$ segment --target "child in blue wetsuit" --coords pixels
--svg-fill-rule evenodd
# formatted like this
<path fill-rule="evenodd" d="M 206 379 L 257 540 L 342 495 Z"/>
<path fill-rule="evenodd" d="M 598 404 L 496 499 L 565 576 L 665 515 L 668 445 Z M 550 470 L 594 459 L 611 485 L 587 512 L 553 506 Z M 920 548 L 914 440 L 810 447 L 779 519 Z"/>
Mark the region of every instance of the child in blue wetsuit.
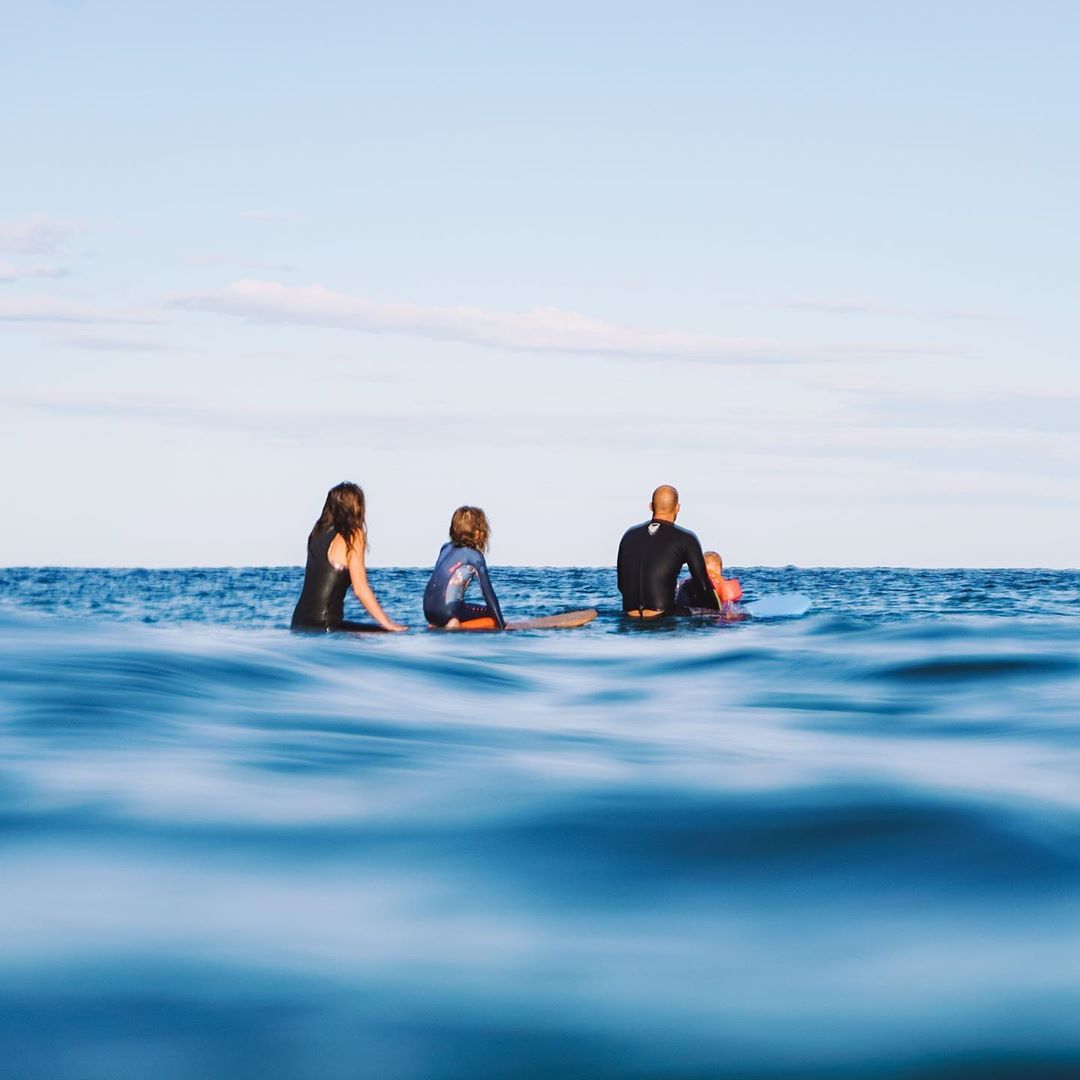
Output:
<path fill-rule="evenodd" d="M 450 629 L 503 629 L 505 624 L 489 575 L 484 553 L 488 546 L 490 527 L 484 511 L 476 507 L 462 506 L 453 512 L 449 531 L 450 541 L 441 548 L 434 570 L 425 590 L 423 606 L 425 617 L 432 626 Z M 485 604 L 466 603 L 464 595 L 474 579 L 478 581 Z"/>

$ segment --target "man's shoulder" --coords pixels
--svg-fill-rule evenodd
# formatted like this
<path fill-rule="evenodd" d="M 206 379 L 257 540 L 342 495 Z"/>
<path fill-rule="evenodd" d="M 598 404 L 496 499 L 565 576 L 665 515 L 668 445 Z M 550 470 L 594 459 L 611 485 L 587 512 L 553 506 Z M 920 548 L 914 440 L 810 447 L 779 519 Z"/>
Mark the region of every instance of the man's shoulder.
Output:
<path fill-rule="evenodd" d="M 692 541 L 694 543 L 698 544 L 700 543 L 696 533 L 689 529 L 673 523 L 672 527 L 681 538 Z"/>
<path fill-rule="evenodd" d="M 625 539 L 641 532 L 645 531 L 649 523 L 647 522 L 641 522 L 628 527 L 623 534 L 623 539 Z"/>

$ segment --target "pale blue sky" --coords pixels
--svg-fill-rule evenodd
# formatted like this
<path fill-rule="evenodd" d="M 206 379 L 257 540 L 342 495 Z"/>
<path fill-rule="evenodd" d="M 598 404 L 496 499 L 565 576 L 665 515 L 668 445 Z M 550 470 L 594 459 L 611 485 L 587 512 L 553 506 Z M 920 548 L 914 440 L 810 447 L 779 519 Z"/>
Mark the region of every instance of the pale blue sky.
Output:
<path fill-rule="evenodd" d="M 734 564 L 1075 565 L 1080 516 L 1080 377 L 1077 350 L 1080 8 L 1070 3 L 361 4 L 6 2 L 0 10 L 0 451 L 4 456 L 2 564 L 182 565 L 296 562 L 328 486 L 349 477 L 368 490 L 373 564 L 431 563 L 454 505 L 476 501 L 492 515 L 494 563 L 604 564 L 658 482 L 679 486 L 685 523 Z"/>

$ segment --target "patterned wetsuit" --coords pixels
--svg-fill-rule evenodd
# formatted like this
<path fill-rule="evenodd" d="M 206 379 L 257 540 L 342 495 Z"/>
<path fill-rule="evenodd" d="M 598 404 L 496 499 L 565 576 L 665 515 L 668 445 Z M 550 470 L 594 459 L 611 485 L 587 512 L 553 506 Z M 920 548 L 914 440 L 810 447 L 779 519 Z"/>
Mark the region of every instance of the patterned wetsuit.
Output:
<path fill-rule="evenodd" d="M 454 617 L 463 623 L 482 618 L 491 618 L 500 629 L 506 626 L 496 596 L 490 581 L 486 561 L 482 553 L 471 548 L 456 546 L 448 541 L 441 549 L 434 569 L 425 591 L 423 604 L 425 617 L 434 626 L 443 626 Z M 464 596 L 473 579 L 478 580 L 485 602 L 484 606 L 465 602 Z"/>

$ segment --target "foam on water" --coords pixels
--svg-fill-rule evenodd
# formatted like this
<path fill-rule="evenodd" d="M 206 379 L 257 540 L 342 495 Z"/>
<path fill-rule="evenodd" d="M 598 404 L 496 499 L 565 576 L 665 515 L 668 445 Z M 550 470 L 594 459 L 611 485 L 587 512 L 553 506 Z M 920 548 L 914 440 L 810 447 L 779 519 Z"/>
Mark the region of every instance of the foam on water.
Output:
<path fill-rule="evenodd" d="M 0 570 L 0 1061 L 17 1077 L 567 1077 L 1074 1076 L 1080 1074 L 1080 726 L 1080 574 L 1073 572 L 737 570 L 748 597 L 802 591 L 816 606 L 799 621 L 635 626 L 619 618 L 611 571 L 495 569 L 507 616 L 592 604 L 602 617 L 582 630 L 511 635 L 295 636 L 284 631 L 300 579 L 293 569 L 218 571 Z M 373 571 L 388 610 L 417 626 L 421 570 Z"/>

